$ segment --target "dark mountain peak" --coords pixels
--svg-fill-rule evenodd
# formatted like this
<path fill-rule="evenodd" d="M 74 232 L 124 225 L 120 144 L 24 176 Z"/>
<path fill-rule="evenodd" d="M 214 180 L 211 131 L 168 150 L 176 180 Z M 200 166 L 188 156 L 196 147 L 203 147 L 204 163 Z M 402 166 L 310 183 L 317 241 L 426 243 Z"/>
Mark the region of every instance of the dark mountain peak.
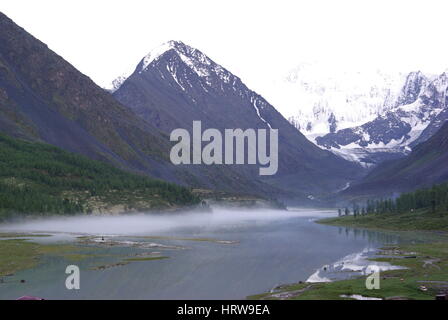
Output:
<path fill-rule="evenodd" d="M 215 63 L 203 53 L 199 50 L 187 45 L 180 41 L 171 40 L 151 50 L 141 61 L 137 67 L 137 72 L 142 72 L 147 71 L 149 67 L 154 65 L 161 60 L 165 62 L 169 61 L 173 61 L 172 56 L 178 58 L 193 70 L 200 76 L 206 76 L 209 74 L 209 70 L 214 68 L 217 64 Z"/>
<path fill-rule="evenodd" d="M 419 81 L 423 78 L 425 78 L 425 75 L 419 70 L 415 71 L 413 71 L 409 72 L 409 73 L 406 77 L 406 83 L 415 82 L 415 81 Z"/>
<path fill-rule="evenodd" d="M 445 98 L 448 87 L 448 79 L 447 75 L 444 71 L 442 74 L 432 79 L 432 81 L 427 85 L 420 98 L 422 102 L 432 108 L 446 108 L 446 103 Z"/>
<path fill-rule="evenodd" d="M 179 48 L 184 48 L 188 47 L 189 48 L 193 48 L 187 45 L 183 42 L 179 40 L 169 40 L 167 43 L 174 48 L 178 49 Z"/>
<path fill-rule="evenodd" d="M 215 62 L 201 51 L 186 44 L 181 41 L 170 40 L 157 47 L 152 49 L 147 55 L 143 57 L 132 74 L 125 76 L 121 76 L 114 80 L 110 90 L 112 93 L 118 90 L 128 78 L 135 74 L 143 75 L 160 74 L 163 80 L 168 80 L 172 82 L 184 92 L 190 87 L 191 82 L 201 82 L 203 87 L 213 87 L 220 88 L 222 84 L 228 84 L 235 86 L 237 82 L 241 82 L 239 78 Z"/>
<path fill-rule="evenodd" d="M 137 68 L 139 72 L 145 71 L 153 62 L 158 61 L 162 57 L 168 53 L 175 52 L 178 56 L 182 55 L 191 59 L 197 56 L 195 53 L 196 49 L 184 44 L 183 42 L 179 41 L 170 40 L 170 41 L 164 43 L 159 46 L 152 49 L 141 61 Z"/>
<path fill-rule="evenodd" d="M 448 83 L 448 76 L 446 72 L 443 72 L 441 75 L 436 78 L 433 82 L 435 86 L 436 87 L 441 91 L 442 91 L 446 90 Z"/>
<path fill-rule="evenodd" d="M 226 83 L 233 82 L 240 79 L 211 59 L 201 51 L 179 41 L 170 41 L 154 49 L 146 56 L 142 60 L 137 68 L 140 72 L 148 70 L 153 63 L 155 67 L 158 63 L 164 63 L 161 67 L 166 68 L 166 63 L 170 72 L 174 75 L 175 72 L 181 65 L 188 68 L 199 77 L 206 80 L 206 85 L 211 85 L 215 80 L 222 81 Z"/>
<path fill-rule="evenodd" d="M 416 101 L 421 93 L 422 89 L 424 89 L 426 84 L 428 80 L 424 74 L 420 71 L 409 72 L 399 97 L 397 100 L 397 105 L 405 105 L 410 104 Z"/>

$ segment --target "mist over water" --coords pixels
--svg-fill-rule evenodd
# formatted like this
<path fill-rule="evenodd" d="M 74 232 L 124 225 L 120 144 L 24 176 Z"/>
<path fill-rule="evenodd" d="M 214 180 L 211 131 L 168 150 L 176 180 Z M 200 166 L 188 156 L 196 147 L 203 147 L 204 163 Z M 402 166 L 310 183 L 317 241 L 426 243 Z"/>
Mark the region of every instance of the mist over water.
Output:
<path fill-rule="evenodd" d="M 295 217 L 317 217 L 334 216 L 336 212 L 330 211 L 312 211 L 305 209 L 300 209 L 292 211 L 261 209 L 232 209 L 216 208 L 211 212 L 184 212 L 174 214 L 170 213 L 162 214 L 146 214 L 111 216 L 84 216 L 62 217 L 54 217 L 26 220 L 14 223 L 10 223 L 0 226 L 0 232 L 4 231 L 31 232 L 55 232 L 89 234 L 114 235 L 127 235 L 158 234 L 167 233 L 184 229 L 199 228 L 210 231 L 226 228 L 233 228 L 246 224 L 261 224 L 279 220 L 289 219 Z"/>
<path fill-rule="evenodd" d="M 101 246 L 88 254 L 89 258 L 74 262 L 81 270 L 81 290 L 66 290 L 64 285 L 66 265 L 74 263 L 62 257 L 48 256 L 34 269 L 20 271 L 0 286 L 0 299 L 14 299 L 23 295 L 32 295 L 50 299 L 244 299 L 249 295 L 265 292 L 280 284 L 305 281 L 324 265 L 331 264 L 351 254 L 377 248 L 386 242 L 395 241 L 378 233 L 341 228 L 317 224 L 313 220 L 324 217 L 337 215 L 334 210 L 322 210 L 300 209 L 286 211 L 262 209 L 234 209 L 214 208 L 212 212 L 190 212 L 171 214 L 149 214 L 143 215 L 54 217 L 29 220 L 1 225 L 0 232 L 44 232 L 53 236 L 31 240 L 36 242 L 78 241 L 77 235 L 105 236 L 106 241 L 127 241 L 132 246 Z M 98 271 L 91 268 L 100 265 L 113 264 L 126 258 L 155 251 L 169 259 L 153 261 L 134 262 L 121 266 Z M 155 243 L 168 246 L 181 246 L 181 250 L 160 247 L 153 249 L 134 247 L 135 243 Z M 26 283 L 20 283 L 20 279 L 26 279 Z"/>

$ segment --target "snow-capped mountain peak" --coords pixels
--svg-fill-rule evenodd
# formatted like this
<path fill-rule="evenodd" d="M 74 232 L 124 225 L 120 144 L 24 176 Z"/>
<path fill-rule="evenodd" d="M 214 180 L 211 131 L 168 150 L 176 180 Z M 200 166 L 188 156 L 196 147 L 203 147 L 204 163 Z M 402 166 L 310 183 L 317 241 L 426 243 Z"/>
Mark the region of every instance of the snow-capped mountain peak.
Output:
<path fill-rule="evenodd" d="M 247 108 L 253 111 L 262 123 L 267 127 L 272 128 L 271 124 L 265 113 L 272 109 L 264 98 L 247 88 L 239 78 L 211 59 L 201 51 L 186 44 L 180 41 L 169 41 L 152 50 L 145 56 L 141 60 L 132 74 L 127 77 L 121 77 L 115 80 L 113 93 L 119 91 L 127 82 L 133 78 L 153 79 L 159 82 L 170 83 L 171 87 L 186 99 L 195 105 L 202 105 L 202 101 L 198 101 L 198 92 L 208 95 L 218 95 L 220 100 L 224 96 L 236 95 L 246 103 Z"/>
<path fill-rule="evenodd" d="M 190 69 L 200 77 L 206 79 L 205 84 L 210 85 L 213 77 L 217 76 L 218 78 L 226 83 L 234 83 L 238 78 L 222 67 L 214 62 L 212 60 L 199 50 L 187 45 L 181 41 L 171 40 L 157 47 L 153 48 L 141 61 L 138 65 L 135 71 L 141 74 L 147 71 L 152 65 L 157 63 L 162 58 L 172 53 L 184 63 Z M 121 75 L 112 82 L 111 89 L 108 91 L 115 92 L 121 86 L 132 73 L 130 72 Z M 176 72 L 177 68 L 174 62 L 172 60 L 168 65 L 169 70 L 173 77 L 181 88 L 185 89 L 177 78 Z"/>
<path fill-rule="evenodd" d="M 320 184 L 324 184 L 327 190 L 338 190 L 347 183 L 346 178 L 340 173 L 345 170 L 349 171 L 351 176 L 359 175 L 361 171 L 358 165 L 345 161 L 314 145 L 301 134 L 263 97 L 249 88 L 236 76 L 198 50 L 181 43 L 170 42 L 151 52 L 141 59 L 135 70 L 114 94 L 115 98 L 162 132 L 169 135 L 174 129 L 183 128 L 192 132 L 194 121 L 201 121 L 203 128 L 213 128 L 223 132 L 229 128 L 245 130 L 250 129 L 278 129 L 279 151 L 278 174 L 274 182 L 268 181 L 269 185 L 281 190 L 284 186 L 288 192 L 299 192 L 303 196 L 301 185 L 306 185 L 306 193 L 314 192 Z M 253 177 L 257 170 L 254 166 L 235 166 L 237 169 L 212 166 L 202 168 L 199 170 L 191 169 L 195 172 L 204 172 L 204 178 L 211 179 L 216 176 L 215 172 L 223 172 L 225 179 L 219 181 L 232 187 L 247 177 Z M 251 188 L 256 188 L 264 181 L 251 179 Z M 319 175 L 319 178 L 307 178 L 311 175 Z M 310 189 L 310 181 L 317 181 Z M 274 133 L 269 133 L 269 139 L 274 137 Z M 245 151 L 245 159 L 249 153 Z M 332 177 L 337 176 L 338 181 Z"/>
<path fill-rule="evenodd" d="M 269 86 L 265 85 L 262 89 L 263 95 L 279 109 L 290 121 L 296 127 L 313 142 L 315 137 L 347 128 L 361 125 L 366 122 L 372 120 L 392 108 L 400 91 L 406 74 L 398 73 L 386 73 L 373 68 L 358 69 L 354 67 L 333 64 L 326 62 L 305 62 L 286 73 L 278 80 L 272 80 Z"/>
<path fill-rule="evenodd" d="M 151 50 L 142 60 L 139 73 L 145 71 L 152 62 L 157 60 L 167 52 L 171 50 L 175 51 L 186 64 L 193 67 L 199 64 L 208 66 L 212 63 L 210 59 L 198 50 L 187 45 L 180 41 L 171 40 Z M 198 67 L 199 74 L 204 75 Z"/>
<path fill-rule="evenodd" d="M 419 70 L 411 72 L 384 72 L 377 69 L 363 66 L 351 66 L 334 64 L 323 62 L 307 62 L 299 65 L 262 90 L 267 99 L 280 109 L 292 124 L 317 145 L 349 160 L 359 162 L 367 167 L 392 158 L 399 157 L 411 151 L 413 147 L 431 137 L 448 118 L 447 95 L 448 79 L 447 72 L 438 75 L 425 73 Z"/>
<path fill-rule="evenodd" d="M 156 61 L 166 53 L 173 50 L 181 60 L 193 71 L 200 77 L 205 78 L 215 75 L 219 76 L 221 80 L 228 82 L 232 74 L 214 62 L 199 50 L 187 45 L 180 41 L 169 41 L 152 50 L 148 55 L 144 57 L 139 67 L 140 68 L 139 72 L 144 72 L 152 63 Z"/>
<path fill-rule="evenodd" d="M 178 50 L 179 47 L 185 46 L 182 42 L 178 41 L 171 40 L 159 46 L 154 48 L 143 58 L 141 67 L 140 68 L 140 72 L 145 70 L 151 63 L 159 58 L 166 52 L 170 50 Z"/>
<path fill-rule="evenodd" d="M 316 138 L 316 142 L 319 146 L 329 149 L 335 153 L 348 159 L 352 159 L 368 165 L 380 162 L 392 156 L 399 156 L 407 153 L 416 145 L 428 139 L 448 120 L 447 96 L 448 80 L 446 73 L 436 76 L 426 76 L 419 71 L 409 73 L 393 107 L 375 118 L 359 126 L 348 128 Z"/>
<path fill-rule="evenodd" d="M 421 90 L 426 86 L 429 80 L 420 70 L 416 72 L 410 72 L 406 78 L 405 83 L 397 100 L 396 105 L 407 105 L 415 102 L 420 94 Z"/>

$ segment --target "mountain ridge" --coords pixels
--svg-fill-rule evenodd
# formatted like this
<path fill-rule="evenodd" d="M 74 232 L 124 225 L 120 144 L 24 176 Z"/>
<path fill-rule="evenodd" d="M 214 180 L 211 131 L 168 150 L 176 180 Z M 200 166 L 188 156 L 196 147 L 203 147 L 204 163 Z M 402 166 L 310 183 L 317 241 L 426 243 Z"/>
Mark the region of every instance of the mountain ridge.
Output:
<path fill-rule="evenodd" d="M 437 133 L 424 142 L 416 146 L 409 155 L 401 159 L 385 162 L 372 170 L 367 176 L 340 193 L 343 198 L 349 198 L 390 196 L 402 192 L 412 191 L 419 188 L 426 187 L 448 181 L 448 140 L 448 121 L 437 132 Z"/>
<path fill-rule="evenodd" d="M 134 71 L 113 94 L 122 103 L 132 109 L 135 113 L 167 134 L 173 129 L 180 128 L 191 130 L 192 122 L 201 119 L 204 127 L 222 130 L 229 128 L 240 128 L 244 130 L 250 128 L 279 129 L 280 138 L 279 159 L 279 175 L 275 177 L 257 179 L 281 189 L 300 190 L 308 195 L 305 185 L 309 187 L 310 193 L 329 192 L 346 184 L 347 179 L 342 176 L 349 171 L 351 172 L 345 176 L 355 176 L 360 174 L 361 169 L 315 146 L 301 134 L 272 106 L 259 94 L 251 90 L 236 76 L 209 58 L 199 50 L 190 47 L 181 42 L 172 41 L 166 46 L 169 50 L 156 50 L 156 56 L 150 53 L 141 60 Z M 319 180 L 330 181 L 333 177 L 337 178 L 325 187 L 316 185 L 316 176 Z M 244 175 L 253 177 L 253 170 L 244 168 L 235 168 Z M 302 176 L 303 184 L 296 180 L 298 170 Z M 172 46 L 177 47 L 173 51 Z"/>
<path fill-rule="evenodd" d="M 170 145 L 167 137 L 157 129 L 144 121 L 119 102 L 57 54 L 52 51 L 43 43 L 18 26 L 4 14 L 0 14 L 0 131 L 12 136 L 51 144 L 69 151 L 82 154 L 96 160 L 111 162 L 118 167 L 179 183 L 183 182 L 176 177 L 176 168 L 167 161 Z"/>
<path fill-rule="evenodd" d="M 438 76 L 427 77 L 421 71 L 409 73 L 400 94 L 397 98 L 393 108 L 380 115 L 373 120 L 356 127 L 348 128 L 316 138 L 317 144 L 342 156 L 363 163 L 368 166 L 377 164 L 383 161 L 401 157 L 408 154 L 414 146 L 429 139 L 443 124 L 448 118 L 448 110 L 446 95 L 448 88 L 448 79 L 445 72 Z"/>
<path fill-rule="evenodd" d="M 85 155 L 92 159 L 109 162 L 120 168 L 190 187 L 229 191 L 258 195 L 267 198 L 282 195 L 289 198 L 297 197 L 306 202 L 306 196 L 296 191 L 282 189 L 258 179 L 258 175 L 248 173 L 256 172 L 258 168 L 252 167 L 242 170 L 237 166 L 197 166 L 185 165 L 175 166 L 169 160 L 169 151 L 173 143 L 169 141 L 169 132 L 163 124 L 147 121 L 136 115 L 134 111 L 117 101 L 110 93 L 99 87 L 89 78 L 83 74 L 37 39 L 18 26 L 4 14 L 0 14 L 0 131 L 10 136 L 40 142 L 45 142 L 69 151 Z M 163 106 L 172 103 L 176 103 L 178 98 L 164 93 L 172 93 L 159 78 L 153 85 L 162 90 L 149 97 L 150 105 Z M 269 113 L 276 113 L 275 110 L 266 111 L 257 101 L 246 116 L 256 120 L 256 127 L 269 128 L 262 118 L 268 121 Z M 182 111 L 161 120 L 172 120 L 170 127 L 184 122 Z M 228 86 L 226 79 L 216 78 L 215 86 Z M 205 88 L 200 86 L 196 99 L 200 100 Z M 172 78 L 169 86 L 173 86 L 182 91 L 178 84 Z M 181 100 L 191 102 L 193 97 L 184 95 Z M 215 72 L 228 72 L 217 66 Z M 197 76 L 190 68 L 182 70 Z M 207 85 L 202 78 L 198 80 L 203 86 Z M 223 96 L 215 96 L 214 101 L 218 101 Z M 311 147 L 318 155 L 323 153 Z M 313 186 L 313 179 L 309 178 L 309 183 Z M 323 190 L 319 185 L 315 191 Z M 218 127 L 220 119 L 214 122 Z M 259 96 L 253 96 L 258 102 Z M 235 123 L 240 120 L 235 116 Z M 257 109 L 261 117 L 257 116 Z"/>

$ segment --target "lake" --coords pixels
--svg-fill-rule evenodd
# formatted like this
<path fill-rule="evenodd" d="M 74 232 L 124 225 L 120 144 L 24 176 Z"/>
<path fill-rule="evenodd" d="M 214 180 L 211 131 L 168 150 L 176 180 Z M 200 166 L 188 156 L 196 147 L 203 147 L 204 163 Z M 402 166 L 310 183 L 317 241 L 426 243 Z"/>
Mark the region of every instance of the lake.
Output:
<path fill-rule="evenodd" d="M 83 248 L 87 248 L 87 257 L 73 261 L 63 256 L 44 256 L 37 267 L 19 272 L 12 276 L 4 277 L 4 282 L 0 284 L 0 299 L 13 299 L 25 295 L 38 296 L 47 299 L 243 299 L 249 295 L 265 292 L 280 284 L 293 283 L 300 281 L 327 281 L 349 273 L 322 274 L 322 267 L 326 265 L 334 266 L 343 261 L 353 269 L 369 267 L 371 263 L 365 259 L 376 247 L 401 241 L 399 236 L 370 231 L 321 225 L 314 222 L 318 218 L 336 216 L 336 211 L 301 209 L 285 211 L 267 210 L 232 210 L 215 208 L 212 213 L 192 213 L 160 215 L 104 216 L 88 216 L 64 218 L 51 218 L 0 225 L 0 232 L 44 232 L 52 237 L 32 238 L 32 241 L 46 243 L 77 243 Z M 67 290 L 65 286 L 65 268 L 72 264 L 79 266 L 81 275 L 80 290 Z M 161 260 L 134 261 L 121 265 L 116 263 L 130 257 L 151 257 L 169 257 Z"/>

